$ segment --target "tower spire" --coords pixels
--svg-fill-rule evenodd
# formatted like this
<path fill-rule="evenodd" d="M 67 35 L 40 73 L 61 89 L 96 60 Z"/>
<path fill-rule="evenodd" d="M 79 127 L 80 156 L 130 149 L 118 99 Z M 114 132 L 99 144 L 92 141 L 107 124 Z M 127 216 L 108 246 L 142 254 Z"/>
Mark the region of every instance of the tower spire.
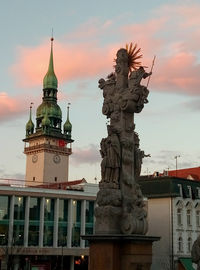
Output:
<path fill-rule="evenodd" d="M 57 77 L 56 76 L 54 71 L 53 56 L 53 43 L 54 39 L 55 38 L 51 37 L 51 46 L 50 57 L 48 70 L 43 80 L 43 89 L 57 89 L 58 85 Z"/>
<path fill-rule="evenodd" d="M 30 105 L 29 120 L 26 125 L 26 136 L 28 136 L 32 134 L 33 134 L 34 130 L 34 125 L 32 121 L 32 103 L 33 105 L 32 101 Z"/>
<path fill-rule="evenodd" d="M 67 119 L 63 127 L 64 129 L 64 134 L 66 135 L 67 139 L 71 139 L 72 125 L 70 122 L 69 117 L 69 107 L 70 103 L 68 103 L 67 110 Z"/>

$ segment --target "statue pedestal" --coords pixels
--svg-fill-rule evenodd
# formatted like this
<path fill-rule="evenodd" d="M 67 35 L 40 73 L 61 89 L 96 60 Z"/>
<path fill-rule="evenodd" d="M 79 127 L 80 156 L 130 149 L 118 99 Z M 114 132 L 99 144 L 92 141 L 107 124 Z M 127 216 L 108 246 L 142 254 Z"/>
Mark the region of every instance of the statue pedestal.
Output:
<path fill-rule="evenodd" d="M 141 270 L 149 270 L 151 266 L 152 260 L 152 243 L 159 240 L 159 237 L 155 237 L 139 235 L 86 235 L 81 237 L 89 241 L 90 245 L 89 258 L 89 270 Z"/>

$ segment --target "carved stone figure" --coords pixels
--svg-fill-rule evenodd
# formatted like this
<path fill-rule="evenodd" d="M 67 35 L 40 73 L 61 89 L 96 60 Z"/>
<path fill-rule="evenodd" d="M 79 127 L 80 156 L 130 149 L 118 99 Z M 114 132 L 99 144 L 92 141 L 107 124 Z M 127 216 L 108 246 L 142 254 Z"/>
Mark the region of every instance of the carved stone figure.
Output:
<path fill-rule="evenodd" d="M 197 263 L 197 270 L 200 270 L 200 236 L 198 236 L 198 237 L 195 241 L 192 247 L 191 255 L 192 257 L 192 263 L 193 261 L 196 265 Z"/>
<path fill-rule="evenodd" d="M 119 139 L 116 133 L 113 133 L 112 128 L 112 127 L 108 125 L 107 127 L 108 131 L 108 136 L 107 138 L 103 138 L 101 142 L 101 148 L 100 152 L 103 159 L 101 164 L 102 172 L 102 181 L 108 182 L 112 182 L 118 184 L 119 182 L 119 178 L 120 158 L 120 144 Z"/>
<path fill-rule="evenodd" d="M 137 67 L 135 60 L 139 58 L 135 53 L 122 48 L 118 50 L 116 59 L 115 72 L 108 75 L 106 80 L 102 78 L 99 81 L 99 88 L 103 90 L 103 96 L 104 100 L 103 104 L 102 113 L 110 119 L 110 125 L 107 126 L 108 136 L 101 140 L 101 147 L 100 151 L 102 159 L 101 166 L 101 180 L 99 186 L 100 189 L 97 195 L 97 205 L 95 209 L 95 214 L 96 218 L 95 229 L 96 233 L 104 233 L 145 234 L 147 231 L 147 222 L 146 218 L 147 214 L 144 208 L 143 197 L 137 181 L 141 171 L 142 160 L 146 155 L 139 149 L 139 137 L 135 131 L 134 117 L 134 113 L 139 113 L 148 101 L 147 98 L 149 91 L 146 86 L 141 85 L 141 80 L 151 75 L 151 73 L 146 73 L 143 67 Z"/>

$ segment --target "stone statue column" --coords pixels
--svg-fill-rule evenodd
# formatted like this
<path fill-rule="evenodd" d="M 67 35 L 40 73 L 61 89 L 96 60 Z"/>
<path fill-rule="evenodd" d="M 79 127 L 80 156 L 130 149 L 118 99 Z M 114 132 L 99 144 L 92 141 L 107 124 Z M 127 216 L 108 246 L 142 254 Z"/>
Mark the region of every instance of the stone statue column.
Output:
<path fill-rule="evenodd" d="M 99 185 L 100 190 L 97 195 L 97 206 L 95 209 L 96 222 L 95 227 L 95 233 L 100 234 L 111 234 L 115 233 L 132 234 L 146 234 L 147 228 L 146 212 L 144 209 L 143 197 L 139 186 L 137 182 L 141 169 L 142 159 L 145 155 L 139 148 L 139 136 L 135 131 L 134 114 L 142 111 L 144 104 L 148 102 L 147 98 L 149 91 L 145 86 L 140 85 L 141 80 L 152 74 L 146 73 L 143 67 L 130 71 L 130 57 L 126 49 L 120 49 L 117 53 L 115 72 L 108 75 L 107 80 L 99 79 L 99 88 L 103 90 L 103 94 L 104 100 L 102 109 L 102 113 L 110 119 L 110 125 L 107 126 L 108 136 L 101 140 L 101 148 L 100 152 L 102 157 L 101 168 L 101 181 Z"/>

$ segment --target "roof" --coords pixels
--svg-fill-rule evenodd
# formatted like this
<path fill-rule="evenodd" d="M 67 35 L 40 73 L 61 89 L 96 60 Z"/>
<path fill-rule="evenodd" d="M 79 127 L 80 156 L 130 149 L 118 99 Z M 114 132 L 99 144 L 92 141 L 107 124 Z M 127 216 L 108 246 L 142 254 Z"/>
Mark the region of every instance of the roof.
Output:
<path fill-rule="evenodd" d="M 195 270 L 192 265 L 192 259 L 190 258 L 179 258 L 180 261 L 185 270 Z"/>
<path fill-rule="evenodd" d="M 183 169 L 173 170 L 168 171 L 168 176 L 173 176 L 181 178 L 184 178 L 192 180 L 199 180 L 200 182 L 200 167 L 195 167 L 193 168 L 187 168 Z"/>
<path fill-rule="evenodd" d="M 52 183 L 37 185 L 37 187 L 41 188 L 58 189 L 65 189 L 63 190 L 70 189 L 75 189 L 77 188 L 80 189 L 80 187 L 78 188 L 78 186 L 82 184 L 87 183 L 87 182 L 84 178 L 80 180 L 68 181 L 64 182 Z"/>
<path fill-rule="evenodd" d="M 180 185 L 182 188 L 182 194 L 183 198 L 190 198 L 191 196 L 190 192 L 188 187 L 190 186 L 191 187 L 192 199 L 200 199 L 198 190 L 200 187 L 200 181 L 198 181 L 180 178 L 178 177 L 161 176 L 157 177 L 140 177 L 139 180 L 139 184 L 140 184 L 143 195 L 147 197 L 148 198 L 157 198 L 176 197 L 181 196 L 180 191 Z"/>
<path fill-rule="evenodd" d="M 56 189 L 60 189 L 64 190 L 68 189 L 79 190 L 83 190 L 82 185 L 83 184 L 87 183 L 87 181 L 83 178 L 79 180 L 70 181 L 60 182 L 51 183 L 47 182 L 32 186 L 30 183 L 29 187 L 31 188 L 32 187 L 37 188 Z M 0 186 L 12 186 L 25 187 L 25 180 L 13 179 L 0 178 Z"/>

